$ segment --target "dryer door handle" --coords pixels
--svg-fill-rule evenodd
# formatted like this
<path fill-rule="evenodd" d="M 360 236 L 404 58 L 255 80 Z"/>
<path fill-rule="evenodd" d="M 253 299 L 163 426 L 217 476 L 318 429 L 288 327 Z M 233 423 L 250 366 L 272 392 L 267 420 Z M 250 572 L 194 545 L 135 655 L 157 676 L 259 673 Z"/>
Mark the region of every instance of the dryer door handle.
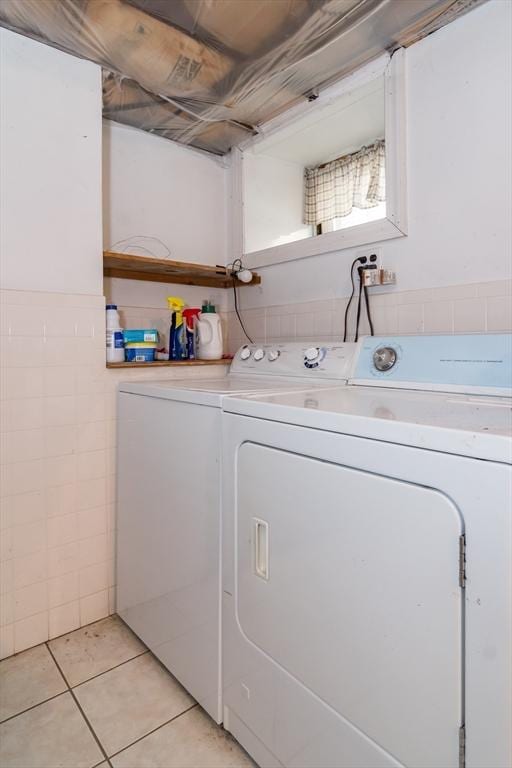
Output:
<path fill-rule="evenodd" d="M 267 522 L 257 518 L 253 518 L 253 524 L 252 528 L 253 538 L 253 549 L 254 571 L 255 575 L 265 580 L 269 580 L 269 527 Z"/>

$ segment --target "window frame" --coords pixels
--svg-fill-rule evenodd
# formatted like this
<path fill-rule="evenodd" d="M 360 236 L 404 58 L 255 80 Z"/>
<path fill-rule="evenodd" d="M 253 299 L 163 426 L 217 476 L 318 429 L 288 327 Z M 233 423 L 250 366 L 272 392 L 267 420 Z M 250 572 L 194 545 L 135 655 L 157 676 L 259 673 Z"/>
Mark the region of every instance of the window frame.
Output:
<path fill-rule="evenodd" d="M 406 168 L 406 49 L 400 48 L 391 56 L 384 54 L 334 85 L 324 90 L 314 102 L 300 105 L 279 116 L 262 127 L 259 136 L 251 139 L 232 151 L 231 164 L 231 198 L 233 206 L 231 237 L 233 258 L 242 257 L 245 267 L 252 269 L 271 265 L 406 236 L 408 231 L 407 212 Z M 244 246 L 244 202 L 243 198 L 244 150 L 293 123 L 303 115 L 321 106 L 327 106 L 348 91 L 378 78 L 384 75 L 385 97 L 386 196 L 386 217 L 382 219 L 247 253 Z"/>

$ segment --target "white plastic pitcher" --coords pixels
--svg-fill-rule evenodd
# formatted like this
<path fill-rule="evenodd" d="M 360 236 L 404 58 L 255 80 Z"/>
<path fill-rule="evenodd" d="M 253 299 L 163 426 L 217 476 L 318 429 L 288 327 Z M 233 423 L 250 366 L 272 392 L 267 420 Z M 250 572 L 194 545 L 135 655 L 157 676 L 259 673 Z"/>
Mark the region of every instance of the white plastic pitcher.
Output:
<path fill-rule="evenodd" d="M 221 322 L 219 315 L 212 312 L 202 312 L 197 318 L 198 348 L 197 355 L 198 359 L 213 360 L 222 358 L 223 354 L 223 346 Z"/>

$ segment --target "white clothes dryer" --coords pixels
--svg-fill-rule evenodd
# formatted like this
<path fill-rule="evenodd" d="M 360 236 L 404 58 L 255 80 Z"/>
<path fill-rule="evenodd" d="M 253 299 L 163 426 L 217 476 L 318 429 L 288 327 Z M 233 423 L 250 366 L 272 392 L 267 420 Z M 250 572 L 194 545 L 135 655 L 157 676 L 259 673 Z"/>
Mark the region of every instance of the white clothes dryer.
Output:
<path fill-rule="evenodd" d="M 237 352 L 227 375 L 217 378 L 124 383 L 120 385 L 118 398 L 117 611 L 122 618 L 217 722 L 222 720 L 220 654 L 220 538 L 221 402 L 232 393 L 280 392 L 345 383 L 351 371 L 355 344 L 295 343 L 244 346 Z"/>
<path fill-rule="evenodd" d="M 512 757 L 512 336 L 499 334 L 435 337 L 366 338 L 360 344 L 353 386 L 297 393 L 229 398 L 224 402 L 223 549 L 223 653 L 224 723 L 261 766 L 344 768 L 510 768 Z"/>

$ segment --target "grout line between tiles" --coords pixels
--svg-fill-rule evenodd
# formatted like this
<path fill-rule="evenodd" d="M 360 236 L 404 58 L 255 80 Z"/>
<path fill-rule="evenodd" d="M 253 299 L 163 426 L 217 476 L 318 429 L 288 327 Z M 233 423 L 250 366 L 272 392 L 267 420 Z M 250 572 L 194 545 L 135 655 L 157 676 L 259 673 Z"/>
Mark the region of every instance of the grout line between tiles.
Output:
<path fill-rule="evenodd" d="M 182 712 L 166 721 L 121 749 L 111 755 L 110 758 L 116 757 L 118 755 L 142 740 L 151 735 L 165 726 L 178 719 L 185 714 L 189 712 L 200 705 L 196 701 L 195 703 Z"/>
<path fill-rule="evenodd" d="M 105 622 L 113 617 L 120 618 L 116 613 L 114 613 L 80 626 L 75 629 L 63 633 L 50 638 L 42 643 L 30 647 L 37 647 L 40 645 L 45 645 L 61 638 L 75 633 L 101 623 Z M 95 509 L 98 507 L 88 507 L 84 510 L 79 511 L 87 512 L 93 509 Z M 29 650 L 29 648 L 22 650 L 12 655 L 18 655 L 26 650 Z M 59 517 L 62 515 L 58 515 L 54 517 Z M 86 537 L 86 539 L 95 537 Z M 90 423 L 98 423 L 96 422 L 87 422 Z M 101 507 L 104 505 L 98 505 Z M 100 450 L 105 450 L 103 449 L 97 449 Z M 69 514 L 74 514 L 72 513 L 66 513 Z"/>
<path fill-rule="evenodd" d="M 146 654 L 150 653 L 149 649 L 147 649 L 126 660 L 109 668 L 109 669 L 99 673 L 76 684 L 68 687 L 71 690 L 75 689 L 95 679 L 108 673 L 113 670 L 118 668 Z"/>
<path fill-rule="evenodd" d="M 62 691 L 39 702 L 35 704 L 4 719 L 0 721 L 0 724 L 3 724 L 36 708 L 43 704 L 53 700 L 63 695 L 69 691 L 67 687 L 66 690 Z"/>
<path fill-rule="evenodd" d="M 61 675 L 68 689 L 68 691 L 72 697 L 77 707 L 89 729 L 92 735 L 105 759 L 109 767 L 112 768 L 112 767 L 107 754 L 95 732 L 91 724 L 72 689 L 71 689 L 63 671 L 57 661 L 47 641 L 46 645 L 49 652 Z"/>

